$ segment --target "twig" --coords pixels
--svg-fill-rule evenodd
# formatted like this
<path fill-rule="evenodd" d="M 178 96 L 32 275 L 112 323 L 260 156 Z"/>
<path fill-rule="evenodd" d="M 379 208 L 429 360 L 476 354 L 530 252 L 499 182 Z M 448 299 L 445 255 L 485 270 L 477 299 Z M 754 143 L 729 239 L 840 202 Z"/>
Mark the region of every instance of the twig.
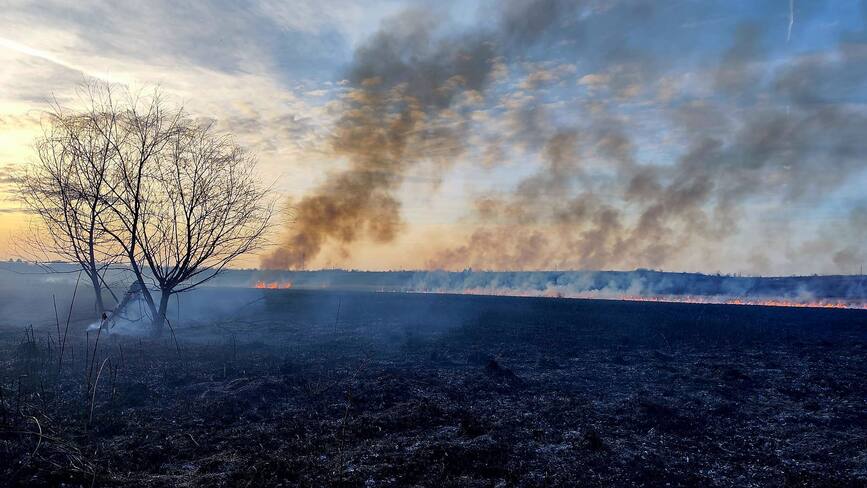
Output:
<path fill-rule="evenodd" d="M 52 298 L 55 315 L 56 323 L 58 345 L 60 343 L 61 337 L 59 319 L 56 302 L 56 296 L 52 293 Z"/>
<path fill-rule="evenodd" d="M 18 380 L 18 386 L 16 398 L 16 412 L 21 413 L 21 408 L 22 386 L 22 378 L 27 377 L 27 375 L 19 375 Z"/>
<path fill-rule="evenodd" d="M 31 418 L 35 421 L 39 431 L 38 437 L 39 437 L 38 441 L 36 446 L 31 454 L 31 458 L 35 456 L 42 443 L 43 431 L 40 423 L 36 417 L 34 416 L 30 416 L 30 419 Z"/>
<path fill-rule="evenodd" d="M 109 355 L 102 363 L 97 373 L 95 380 L 92 394 L 90 404 L 90 409 L 88 421 L 88 427 L 92 421 L 93 412 L 95 404 L 95 398 L 97 390 L 98 382 L 102 371 L 104 367 L 110 356 Z"/>
<path fill-rule="evenodd" d="M 47 435 L 41 432 L 25 431 L 0 431 L 0 435 L 32 435 L 60 445 L 69 451 L 65 453 L 73 470 L 90 474 L 95 472 L 95 470 L 81 453 L 80 449 L 76 446 L 65 440 Z M 47 461 L 57 467 L 61 467 L 50 460 Z"/>
<path fill-rule="evenodd" d="M 180 347 L 175 334 L 174 330 L 168 317 L 164 316 L 165 320 L 168 325 L 174 341 L 179 359 L 181 356 L 181 352 Z"/>
<path fill-rule="evenodd" d="M 98 349 L 99 338 L 100 338 L 102 328 L 101 325 L 97 332 L 93 352 L 91 356 L 90 367 L 88 371 L 87 380 L 87 384 L 89 390 L 91 385 L 89 380 L 91 379 Z"/>
<path fill-rule="evenodd" d="M 76 297 L 78 285 L 79 284 L 81 272 L 79 271 L 74 290 L 68 313 L 65 330 L 63 336 L 59 354 L 58 367 L 58 374 L 62 367 L 62 362 L 66 339 L 68 334 L 68 330 L 69 326 L 74 303 Z"/>

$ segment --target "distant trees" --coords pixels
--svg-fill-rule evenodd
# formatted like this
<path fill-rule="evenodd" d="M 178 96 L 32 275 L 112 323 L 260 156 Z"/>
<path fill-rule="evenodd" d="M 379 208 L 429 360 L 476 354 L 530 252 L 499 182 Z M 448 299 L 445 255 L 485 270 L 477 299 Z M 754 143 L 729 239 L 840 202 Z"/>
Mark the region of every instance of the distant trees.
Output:
<path fill-rule="evenodd" d="M 81 88 L 85 109 L 70 113 L 56 106 L 49 114 L 44 135 L 36 143 L 37 162 L 21 182 L 22 201 L 39 217 L 52 239 L 49 244 L 55 253 L 81 265 L 97 292 L 98 312 L 104 310 L 100 290 L 100 274 L 108 263 L 118 261 L 126 264 L 147 306 L 155 333 L 162 332 L 170 295 L 191 289 L 214 277 L 236 258 L 261 246 L 273 209 L 267 190 L 255 176 L 255 159 L 232 141 L 230 136 L 216 132 L 212 123 L 201 123 L 188 117 L 184 110 L 167 108 L 156 89 L 151 96 L 137 96 L 104 84 L 91 83 Z"/>

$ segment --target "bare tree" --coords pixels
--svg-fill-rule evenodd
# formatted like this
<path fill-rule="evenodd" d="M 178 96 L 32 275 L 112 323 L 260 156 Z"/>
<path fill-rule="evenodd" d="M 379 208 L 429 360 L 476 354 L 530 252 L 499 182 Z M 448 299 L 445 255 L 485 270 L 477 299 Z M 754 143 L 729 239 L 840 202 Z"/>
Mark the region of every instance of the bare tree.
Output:
<path fill-rule="evenodd" d="M 30 249 L 50 258 L 61 258 L 78 264 L 88 277 L 95 292 L 95 305 L 97 316 L 101 316 L 106 309 L 103 297 L 104 273 L 115 259 L 111 237 L 102 229 L 101 220 L 108 209 L 103 197 L 107 190 L 113 151 L 98 126 L 107 123 L 105 114 L 93 110 L 80 113 L 67 113 L 57 104 L 46 115 L 42 136 L 35 143 L 36 161 L 18 182 L 21 198 L 27 208 L 38 217 L 38 231 L 29 242 Z"/>
<path fill-rule="evenodd" d="M 140 245 L 145 202 L 157 199 L 156 177 L 162 159 L 161 154 L 165 151 L 174 135 L 181 130 L 182 110 L 169 110 L 164 106 L 158 89 L 149 96 L 134 95 L 127 92 L 119 99 L 113 96 L 111 85 L 98 85 L 90 98 L 90 106 L 99 106 L 98 111 L 109 114 L 113 123 L 102 128 L 102 137 L 112 146 L 113 160 L 110 183 L 103 199 L 110 211 L 102 215 L 102 228 L 113 240 L 126 260 L 135 280 L 115 313 L 122 312 L 122 308 L 131 302 L 131 297 L 141 295 L 149 310 L 154 324 L 162 323 L 164 315 L 160 320 L 157 307 L 148 286 L 150 276 L 146 267 L 148 261 Z"/>
<path fill-rule="evenodd" d="M 239 256 L 257 249 L 264 243 L 264 235 L 271 217 L 273 206 L 268 196 L 269 190 L 260 183 L 255 173 L 255 159 L 233 142 L 229 136 L 218 134 L 211 123 L 200 125 L 188 119 L 181 119 L 149 169 L 143 187 L 147 189 L 139 194 L 139 221 L 135 238 L 160 294 L 158 306 L 153 311 L 155 332 L 161 331 L 171 295 L 189 290 L 211 279 Z"/>
<path fill-rule="evenodd" d="M 130 302 L 130 294 L 140 294 L 150 313 L 155 333 L 162 332 L 170 295 L 191 289 L 211 279 L 241 255 L 261 247 L 274 205 L 255 174 L 255 159 L 232 141 L 228 135 L 217 133 L 212 124 L 202 124 L 188 117 L 182 109 L 170 109 L 163 103 L 158 89 L 146 97 L 93 82 L 82 87 L 84 110 L 69 113 L 56 107 L 45 135 L 36 142 L 39 163 L 21 182 L 22 197 L 49 229 L 55 253 L 77 262 L 88 275 L 97 291 L 99 313 L 105 309 L 99 291 L 102 271 L 115 257 L 122 256 L 135 280 L 118 308 Z"/>

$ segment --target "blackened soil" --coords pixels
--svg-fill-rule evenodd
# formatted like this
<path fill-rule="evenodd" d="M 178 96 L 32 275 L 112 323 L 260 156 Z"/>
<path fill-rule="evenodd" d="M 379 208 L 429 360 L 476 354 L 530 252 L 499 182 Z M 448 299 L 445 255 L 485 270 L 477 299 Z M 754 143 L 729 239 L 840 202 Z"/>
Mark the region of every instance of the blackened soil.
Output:
<path fill-rule="evenodd" d="M 159 340 L 102 335 L 93 357 L 95 334 L 86 337 L 80 324 L 68 339 L 60 367 L 56 327 L 7 329 L 0 335 L 0 484 L 22 486 L 865 486 L 867 475 L 867 313 L 859 311 L 425 295 L 268 291 L 262 302 L 228 319 L 211 323 L 179 323 Z"/>

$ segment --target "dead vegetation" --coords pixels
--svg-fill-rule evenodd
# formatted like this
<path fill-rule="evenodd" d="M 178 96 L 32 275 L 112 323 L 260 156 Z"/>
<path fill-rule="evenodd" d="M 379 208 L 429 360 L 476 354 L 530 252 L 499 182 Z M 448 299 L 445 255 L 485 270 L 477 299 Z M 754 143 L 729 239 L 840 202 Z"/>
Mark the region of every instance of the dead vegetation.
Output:
<path fill-rule="evenodd" d="M 12 486 L 559 486 L 580 484 L 658 486 L 862 486 L 866 480 L 867 420 L 864 407 L 867 348 L 864 314 L 736 311 L 739 325 L 727 334 L 712 322 L 690 323 L 695 305 L 631 304 L 569 305 L 568 301 L 526 299 L 313 293 L 269 291 L 267 309 L 253 322 L 177 326 L 178 344 L 169 338 L 159 340 L 87 335 L 74 320 L 61 363 L 55 327 L 4 330 L 0 347 L 0 476 Z M 790 335 L 764 333 L 768 320 L 789 324 Z M 642 317 L 657 327 L 642 336 Z M 334 329 L 336 303 L 341 305 L 340 328 Z M 638 322 L 633 326 L 617 320 L 622 313 Z M 712 308 L 702 314 L 726 313 L 726 308 Z M 597 321 L 607 313 L 609 328 Z M 431 307 L 421 320 L 418 310 Z"/>

